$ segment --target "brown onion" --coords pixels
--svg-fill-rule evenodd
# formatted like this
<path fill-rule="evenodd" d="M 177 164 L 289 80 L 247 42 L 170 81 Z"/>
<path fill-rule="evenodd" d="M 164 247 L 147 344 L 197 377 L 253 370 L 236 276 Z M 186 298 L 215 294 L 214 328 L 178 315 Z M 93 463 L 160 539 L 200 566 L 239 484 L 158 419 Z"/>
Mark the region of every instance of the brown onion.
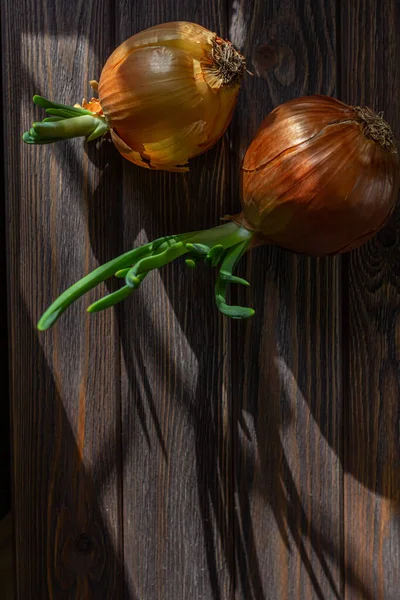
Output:
<path fill-rule="evenodd" d="M 235 265 L 246 250 L 256 245 L 274 243 L 296 252 L 319 256 L 347 251 L 367 241 L 381 228 L 394 208 L 399 188 L 399 156 L 391 129 L 380 114 L 374 114 L 369 108 L 351 107 L 329 97 L 311 96 L 291 101 L 278 107 L 265 119 L 246 153 L 242 168 L 243 185 L 242 212 L 223 225 L 212 229 L 162 238 L 131 251 L 97 269 L 62 294 L 43 315 L 38 324 L 38 329 L 48 329 L 74 300 L 113 274 L 125 278 L 125 286 L 89 306 L 89 312 L 97 312 L 115 304 L 125 298 L 137 288 L 147 273 L 187 254 L 186 265 L 193 267 L 201 260 L 220 268 L 215 290 L 216 303 L 220 311 L 233 318 L 246 318 L 255 314 L 251 308 L 228 305 L 226 295 L 228 283 L 250 284 L 246 281 L 233 275 Z"/>
<path fill-rule="evenodd" d="M 399 156 L 392 131 L 380 114 L 375 114 L 368 108 L 352 107 L 328 96 L 310 96 L 290 101 L 276 108 L 265 119 L 246 153 L 242 168 L 243 182 L 243 211 L 236 221 L 243 226 L 260 234 L 259 241 L 268 241 L 297 252 L 318 256 L 348 251 L 367 241 L 383 226 L 394 207 L 399 189 Z"/>

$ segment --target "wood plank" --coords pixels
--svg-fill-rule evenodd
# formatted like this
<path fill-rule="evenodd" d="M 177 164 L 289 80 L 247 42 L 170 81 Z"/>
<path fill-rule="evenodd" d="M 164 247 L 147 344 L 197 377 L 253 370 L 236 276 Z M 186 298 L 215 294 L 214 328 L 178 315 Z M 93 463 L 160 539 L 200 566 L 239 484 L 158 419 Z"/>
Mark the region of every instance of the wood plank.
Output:
<path fill-rule="evenodd" d="M 248 255 L 246 268 L 241 272 L 252 283 L 248 292 L 238 291 L 239 300 L 256 309 L 256 314 L 250 322 L 234 324 L 232 331 L 232 347 L 239 350 L 232 354 L 234 416 L 233 446 L 236 452 L 235 467 L 235 541 L 237 572 L 236 598 L 250 600 L 286 598 L 294 600 L 316 598 L 324 600 L 342 597 L 341 496 L 342 492 L 341 445 L 341 377 L 340 290 L 341 260 L 337 258 L 316 260 L 294 255 L 276 248 L 259 248 Z M 246 79 L 239 110 L 235 112 L 232 145 L 237 153 L 231 163 L 231 176 L 237 187 L 240 161 L 259 124 L 273 107 L 286 100 L 310 93 L 334 94 L 336 78 L 335 26 L 336 10 L 335 1 L 324 0 L 300 2 L 296 0 L 268 3 L 255 0 L 251 2 L 232 2 L 230 31 L 234 42 L 242 40 L 245 55 L 251 58 L 255 77 Z"/>
<path fill-rule="evenodd" d="M 0 520 L 3 519 L 10 510 L 11 496 L 10 467 L 10 432 L 9 409 L 8 358 L 7 302 L 7 277 L 5 207 L 5 194 L 3 194 L 3 198 L 0 203 L 0 355 L 1 359 L 0 366 L 0 379 L 2 382 L 4 400 L 0 405 Z M 0 143 L 0 190 L 5 191 L 4 164 L 4 158 L 3 137 Z M 2 80 L 0 77 L 0 114 L 3 114 L 3 91 Z M 1 9 L 0 11 L 0 26 L 1 24 Z"/>
<path fill-rule="evenodd" d="M 344 402 L 344 465 L 345 469 L 344 490 L 345 566 L 346 598 L 386 599 L 391 600 L 398 598 L 400 586 L 400 535 L 399 524 L 400 480 L 399 400 L 400 299 L 400 211 L 397 211 L 384 230 L 367 245 L 350 255 L 348 267 L 348 321 L 346 329 L 349 345 L 346 392 Z M 341 21 L 342 85 L 343 99 L 349 103 L 367 105 L 377 111 L 384 111 L 385 117 L 392 126 L 396 136 L 400 140 L 400 100 L 398 91 L 400 84 L 400 3 L 395 0 L 383 2 L 371 0 L 360 0 L 343 4 Z"/>
<path fill-rule="evenodd" d="M 14 583 L 13 554 L 12 516 L 10 511 L 0 522 L 0 577 L 2 592 L 2 598 L 5 600 L 14 600 L 14 595 L 13 591 Z"/>
<path fill-rule="evenodd" d="M 123 581 L 120 518 L 120 409 L 118 340 L 113 313 L 108 312 L 92 321 L 84 310 L 85 300 L 74 306 L 49 333 L 38 334 L 35 327 L 40 314 L 65 287 L 118 251 L 118 214 L 115 210 L 114 193 L 117 179 L 104 172 L 106 163 L 115 160 L 107 145 L 97 154 L 77 140 L 53 146 L 28 147 L 19 140 L 34 118 L 43 118 L 42 112 L 32 106 L 31 98 L 34 92 L 65 102 L 79 102 L 88 91 L 88 79 L 99 73 L 102 62 L 113 46 L 113 2 L 106 0 L 89 0 L 82 2 L 8 0 L 3 3 L 3 43 L 2 66 L 7 93 L 4 107 L 5 139 L 10 141 L 5 150 L 9 232 L 10 322 L 13 459 L 13 485 L 17 586 L 17 599 L 26 600 L 42 598 L 73 599 L 105 599 L 122 597 Z"/>
<path fill-rule="evenodd" d="M 227 340 L 230 324 L 217 313 L 213 298 L 214 273 L 205 269 L 192 272 L 182 264 L 175 264 L 149 275 L 135 294 L 124 303 L 119 316 L 123 363 L 122 380 L 122 401 L 124 480 L 124 533 L 125 567 L 131 590 L 124 596 L 164 600 L 181 600 L 189 598 L 226 599 L 231 598 L 232 564 L 232 529 L 231 456 L 229 448 Z M 188 174 L 151 172 L 124 163 L 122 213 L 124 249 L 164 235 L 209 227 L 218 224 L 221 216 L 230 210 L 229 196 L 225 194 L 228 148 L 225 141 L 204 156 L 195 159 Z M 118 34 L 120 43 L 135 32 L 164 21 L 183 20 L 198 22 L 222 35 L 226 35 L 226 15 L 224 4 L 201 0 L 197 3 L 164 1 L 150 3 L 140 0 L 135 3 L 119 0 Z"/>

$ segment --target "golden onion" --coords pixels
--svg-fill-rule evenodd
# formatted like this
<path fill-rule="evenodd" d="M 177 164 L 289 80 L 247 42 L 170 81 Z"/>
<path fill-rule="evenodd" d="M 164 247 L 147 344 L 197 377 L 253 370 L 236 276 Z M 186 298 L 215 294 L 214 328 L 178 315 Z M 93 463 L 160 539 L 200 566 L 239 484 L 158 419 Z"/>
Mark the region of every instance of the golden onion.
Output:
<path fill-rule="evenodd" d="M 73 301 L 112 275 L 125 278 L 125 285 L 117 291 L 99 300 L 89 307 L 89 312 L 97 312 L 115 304 L 130 295 L 152 269 L 158 268 L 185 254 L 186 264 L 192 268 L 202 259 L 212 266 L 220 266 L 215 291 L 216 304 L 221 312 L 233 318 L 246 318 L 255 314 L 251 308 L 228 305 L 226 296 L 229 283 L 250 284 L 232 273 L 242 254 L 256 245 L 273 243 L 295 252 L 318 256 L 348 251 L 370 239 L 383 225 L 394 208 L 399 190 L 399 156 L 393 133 L 381 114 L 374 114 L 369 108 L 351 107 L 330 97 L 310 96 L 285 103 L 277 108 L 265 119 L 246 153 L 242 168 L 242 212 L 223 225 L 211 229 L 161 238 L 131 251 L 100 267 L 67 290 L 52 304 L 39 321 L 38 328 L 42 330 L 49 328 Z"/>
<path fill-rule="evenodd" d="M 98 83 L 91 82 L 99 97 L 72 107 L 52 103 L 39 96 L 34 96 L 34 102 L 44 108 L 51 117 L 33 125 L 23 136 L 24 141 L 34 144 L 49 143 L 78 136 L 85 136 L 89 141 L 109 132 L 116 147 L 125 158 L 139 166 L 170 171 L 187 171 L 188 160 L 210 149 L 221 137 L 230 123 L 246 64 L 244 59 L 231 44 L 198 24 L 186 22 L 170 22 L 147 29 L 131 37 L 120 45 L 106 61 Z"/>

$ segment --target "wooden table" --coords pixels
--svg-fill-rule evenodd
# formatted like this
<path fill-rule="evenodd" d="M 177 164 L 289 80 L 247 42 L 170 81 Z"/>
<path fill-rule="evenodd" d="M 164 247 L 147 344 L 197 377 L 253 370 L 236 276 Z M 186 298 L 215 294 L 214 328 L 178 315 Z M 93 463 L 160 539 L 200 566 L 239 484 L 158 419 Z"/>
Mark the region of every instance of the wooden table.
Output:
<path fill-rule="evenodd" d="M 35 325 L 42 311 L 67 286 L 96 266 L 148 239 L 171 233 L 214 226 L 223 214 L 239 210 L 238 169 L 245 150 L 263 117 L 280 102 L 309 93 L 326 93 L 382 111 L 400 138 L 400 3 L 396 0 L 236 0 L 227 2 L 206 0 L 1 0 L 4 150 L 8 237 L 9 326 L 17 599 L 171 600 L 398 599 L 400 595 L 400 443 L 399 439 L 400 279 L 399 212 L 371 243 L 347 256 L 317 260 L 294 255 L 276 248 L 259 248 L 246 258 L 242 271 L 253 283 L 249 291 L 232 290 L 233 298 L 256 308 L 256 317 L 245 323 L 224 319 L 213 306 L 213 271 L 191 272 L 178 263 L 151 275 L 136 294 L 118 308 L 90 318 L 84 309 L 100 292 L 75 304 L 50 332 L 38 334 Z M 230 39 L 245 53 L 255 77 L 246 76 L 234 120 L 221 144 L 193 162 L 188 175 L 148 172 L 123 161 L 110 143 L 85 145 L 81 140 L 34 148 L 21 143 L 21 133 L 44 114 L 30 102 L 34 92 L 70 104 L 89 94 L 88 79 L 97 78 L 107 57 L 127 36 L 159 22 L 178 19 L 196 21 Z"/>

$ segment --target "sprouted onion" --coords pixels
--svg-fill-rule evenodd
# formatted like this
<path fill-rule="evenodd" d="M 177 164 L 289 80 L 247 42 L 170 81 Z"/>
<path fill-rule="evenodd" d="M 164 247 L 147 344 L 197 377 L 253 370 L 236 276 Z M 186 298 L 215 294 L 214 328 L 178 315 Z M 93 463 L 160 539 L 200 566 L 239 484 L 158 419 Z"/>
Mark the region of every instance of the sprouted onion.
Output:
<path fill-rule="evenodd" d="M 24 141 L 31 144 L 46 144 L 83 135 L 89 141 L 110 133 L 113 143 L 122 156 L 141 167 L 171 171 L 187 171 L 188 160 L 210 149 L 221 137 L 231 121 L 246 63 L 244 58 L 231 44 L 198 24 L 186 22 L 170 22 L 141 31 L 122 43 L 109 57 L 102 71 L 99 82 L 90 82 L 99 95 L 88 102 L 83 101 L 82 105 L 68 106 L 51 102 L 40 96 L 34 96 L 33 101 L 51 115 L 41 122 L 33 123 L 32 128 L 22 136 Z"/>
<path fill-rule="evenodd" d="M 216 305 L 221 312 L 233 318 L 246 318 L 255 314 L 252 308 L 229 305 L 226 298 L 229 283 L 249 285 L 247 281 L 234 275 L 234 268 L 241 257 L 250 247 L 272 243 L 295 252 L 321 256 L 349 251 L 371 238 L 383 225 L 394 208 L 399 188 L 399 156 L 391 129 L 380 114 L 374 114 L 369 108 L 351 107 L 333 98 L 321 96 L 310 96 L 288 102 L 278 107 L 265 119 L 246 153 L 242 167 L 242 213 L 227 218 L 231 221 L 212 229 L 163 237 L 130 251 L 98 268 L 68 289 L 45 312 L 38 324 L 40 331 L 49 328 L 72 302 L 106 279 L 114 275 L 125 280 L 124 286 L 88 307 L 89 312 L 101 311 L 125 299 L 136 289 L 151 270 L 157 269 L 181 256 L 186 256 L 186 264 L 192 268 L 201 260 L 219 269 L 215 289 Z"/>

